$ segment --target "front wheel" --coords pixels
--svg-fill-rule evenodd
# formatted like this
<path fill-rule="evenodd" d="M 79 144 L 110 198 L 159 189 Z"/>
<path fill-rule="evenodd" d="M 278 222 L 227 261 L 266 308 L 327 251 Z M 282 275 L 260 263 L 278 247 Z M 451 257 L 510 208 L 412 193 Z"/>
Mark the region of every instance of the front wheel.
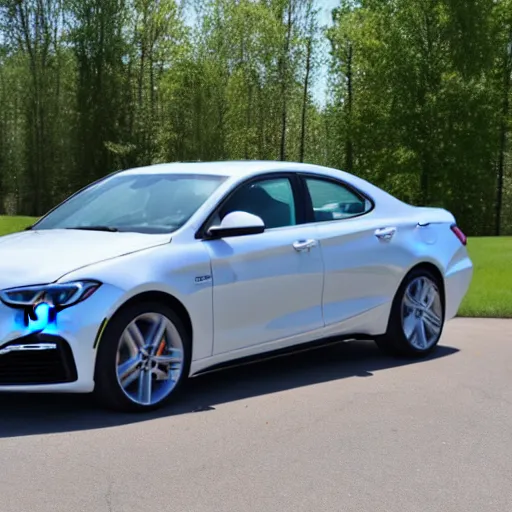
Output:
<path fill-rule="evenodd" d="M 410 272 L 401 285 L 394 299 L 387 331 L 385 335 L 375 340 L 381 350 L 391 355 L 410 357 L 424 357 L 434 350 L 441 337 L 445 321 L 444 310 L 444 302 L 441 285 L 437 276 L 427 269 L 419 268 Z"/>
<path fill-rule="evenodd" d="M 95 377 L 95 393 L 100 402 L 108 408 L 128 412 L 139 412 L 153 410 L 168 402 L 175 397 L 183 382 L 187 377 L 190 366 L 191 352 L 191 339 L 179 317 L 168 307 L 159 303 L 141 302 L 120 310 L 108 323 L 98 349 Z"/>

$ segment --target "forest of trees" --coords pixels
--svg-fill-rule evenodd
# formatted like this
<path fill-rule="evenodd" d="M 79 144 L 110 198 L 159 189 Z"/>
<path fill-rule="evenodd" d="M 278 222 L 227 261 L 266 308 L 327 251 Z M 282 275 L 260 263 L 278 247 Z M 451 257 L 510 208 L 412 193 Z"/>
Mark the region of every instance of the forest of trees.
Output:
<path fill-rule="evenodd" d="M 454 212 L 460 225 L 471 235 L 512 234 L 512 157 L 509 144 L 512 115 L 512 0 L 340 0 L 328 28 L 320 23 L 319 0 L 0 0 L 0 213 L 40 215 L 72 192 L 93 180 L 121 168 L 173 161 L 252 159 L 301 161 L 341 168 L 369 180 L 412 204 L 441 206 Z M 315 90 L 327 73 L 326 101 L 319 101 Z"/>

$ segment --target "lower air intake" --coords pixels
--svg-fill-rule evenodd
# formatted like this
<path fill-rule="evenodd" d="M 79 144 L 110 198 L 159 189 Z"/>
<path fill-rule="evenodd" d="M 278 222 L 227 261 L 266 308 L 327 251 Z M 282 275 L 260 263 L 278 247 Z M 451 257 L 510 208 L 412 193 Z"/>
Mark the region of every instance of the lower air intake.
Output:
<path fill-rule="evenodd" d="M 17 385 L 35 385 L 54 384 L 72 382 L 77 380 L 77 372 L 71 349 L 66 341 L 59 337 L 38 335 L 36 334 L 12 341 L 0 347 L 0 386 Z"/>

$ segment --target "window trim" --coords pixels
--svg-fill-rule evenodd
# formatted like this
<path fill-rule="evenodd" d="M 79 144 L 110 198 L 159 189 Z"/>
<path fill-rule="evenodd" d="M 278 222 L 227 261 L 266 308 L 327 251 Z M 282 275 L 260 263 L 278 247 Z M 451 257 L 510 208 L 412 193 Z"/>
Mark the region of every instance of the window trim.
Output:
<path fill-rule="evenodd" d="M 322 224 L 347 221 L 367 215 L 375 209 L 375 201 L 367 194 L 357 187 L 343 180 L 329 176 L 321 175 L 315 173 L 303 172 L 302 171 L 297 174 L 300 181 L 305 204 L 307 224 Z M 331 183 L 343 187 L 356 196 L 370 203 L 371 207 L 363 213 L 356 214 L 352 216 L 340 219 L 336 219 L 321 221 L 316 220 L 314 217 L 314 210 L 312 198 L 306 181 L 308 179 L 314 179 Z"/>
<path fill-rule="evenodd" d="M 194 238 L 201 240 L 210 240 L 206 232 L 212 219 L 225 204 L 240 190 L 244 187 L 256 182 L 273 180 L 274 179 L 288 179 L 291 187 L 294 201 L 295 213 L 295 224 L 276 228 L 265 228 L 264 232 L 295 227 L 307 223 L 309 214 L 304 199 L 304 190 L 300 178 L 296 173 L 287 171 L 281 172 L 269 172 L 251 177 L 239 183 L 222 198 L 207 216 L 196 232 Z"/>

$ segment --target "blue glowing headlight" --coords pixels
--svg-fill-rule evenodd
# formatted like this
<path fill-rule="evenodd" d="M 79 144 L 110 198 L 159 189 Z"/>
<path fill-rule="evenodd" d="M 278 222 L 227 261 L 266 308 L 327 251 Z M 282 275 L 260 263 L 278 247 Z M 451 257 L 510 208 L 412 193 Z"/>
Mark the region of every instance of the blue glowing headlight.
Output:
<path fill-rule="evenodd" d="M 84 300 L 97 290 L 102 283 L 95 281 L 77 281 L 68 283 L 60 283 L 45 285 L 15 288 L 0 291 L 0 300 L 10 307 L 30 309 L 35 312 L 35 308 L 44 303 L 52 307 L 57 310 L 63 309 Z"/>
<path fill-rule="evenodd" d="M 28 314 L 27 323 L 32 329 L 37 330 L 44 330 L 54 319 L 54 308 L 49 303 L 43 302 L 36 305 L 33 309 L 33 311 Z"/>

